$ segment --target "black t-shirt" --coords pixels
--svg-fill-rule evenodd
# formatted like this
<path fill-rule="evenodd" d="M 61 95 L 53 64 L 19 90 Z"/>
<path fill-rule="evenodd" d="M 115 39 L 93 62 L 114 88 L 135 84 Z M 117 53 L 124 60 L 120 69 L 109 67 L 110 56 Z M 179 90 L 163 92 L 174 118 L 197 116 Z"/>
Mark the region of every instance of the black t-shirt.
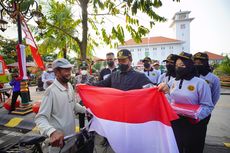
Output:
<path fill-rule="evenodd" d="M 132 69 L 130 71 L 123 73 L 119 71 L 114 72 L 104 80 L 98 82 L 93 84 L 93 85 L 103 87 L 110 87 L 126 91 L 129 90 L 138 89 L 142 89 L 144 85 L 151 84 L 152 84 L 150 80 L 148 79 L 144 73 L 141 73 L 136 71 Z"/>
<path fill-rule="evenodd" d="M 117 71 L 117 68 L 115 68 L 111 71 L 109 68 L 105 68 L 101 70 L 99 78 L 99 81 L 104 80 L 113 72 Z"/>

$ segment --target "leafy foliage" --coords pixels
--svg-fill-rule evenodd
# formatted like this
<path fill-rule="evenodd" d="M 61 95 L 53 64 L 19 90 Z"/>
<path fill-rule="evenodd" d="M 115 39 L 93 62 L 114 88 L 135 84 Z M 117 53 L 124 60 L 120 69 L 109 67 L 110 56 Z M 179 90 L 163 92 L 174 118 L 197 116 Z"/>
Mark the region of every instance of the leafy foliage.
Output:
<path fill-rule="evenodd" d="M 0 55 L 3 56 L 4 59 L 7 64 L 13 63 L 13 62 L 17 61 L 16 50 L 17 41 L 9 39 L 7 39 L 3 37 L 0 34 Z"/>
<path fill-rule="evenodd" d="M 40 44 L 39 46 L 39 50 L 44 54 L 49 54 L 55 52 L 57 49 L 57 56 L 59 57 L 63 57 L 67 58 L 67 53 L 71 51 L 69 50 L 73 50 L 77 53 L 79 52 L 79 48 L 77 44 L 73 39 L 73 38 L 68 35 L 67 32 L 73 34 L 75 30 L 75 27 L 79 24 L 79 20 L 75 21 L 73 20 L 73 16 L 71 11 L 71 7 L 66 6 L 64 3 L 60 3 L 53 0 L 49 1 L 49 10 L 47 14 L 46 15 L 45 24 L 47 25 L 46 28 L 45 32 L 41 35 L 36 37 L 37 41 L 42 40 L 41 46 Z M 41 25 L 39 26 L 43 26 L 45 25 Z"/>
<path fill-rule="evenodd" d="M 230 77 L 230 58 L 227 56 L 225 56 L 222 62 L 221 61 L 221 65 L 220 63 L 219 65 L 216 70 L 215 70 L 217 74 L 222 75 L 229 75 Z"/>
<path fill-rule="evenodd" d="M 122 1 L 118 0 L 66 0 L 62 3 L 51 0 L 50 6 L 53 15 L 49 14 L 44 17 L 42 24 L 46 25 L 46 29 L 49 26 L 51 29 L 45 34 L 53 39 L 57 40 L 57 34 L 53 34 L 58 32 L 68 38 L 68 41 L 72 40 L 77 43 L 69 44 L 69 47 L 74 49 L 74 50 L 81 55 L 79 56 L 82 60 L 86 60 L 92 53 L 94 47 L 100 45 L 104 44 L 108 45 L 112 48 L 116 48 L 120 44 L 124 44 L 127 37 L 126 31 L 137 43 L 141 43 L 141 38 L 149 33 L 150 29 L 154 26 L 156 22 L 163 22 L 167 20 L 155 12 L 155 10 L 163 5 L 161 0 L 126 0 Z M 69 5 L 69 10 L 71 10 L 71 5 L 77 8 L 79 16 L 63 16 L 60 11 Z M 140 22 L 138 15 L 147 16 L 149 19 L 143 23 Z M 59 5 L 58 9 L 54 8 Z M 61 38 L 60 41 L 64 41 Z M 60 45 L 61 43 L 55 43 Z M 50 31 L 55 31 L 53 32 L 49 32 Z"/>

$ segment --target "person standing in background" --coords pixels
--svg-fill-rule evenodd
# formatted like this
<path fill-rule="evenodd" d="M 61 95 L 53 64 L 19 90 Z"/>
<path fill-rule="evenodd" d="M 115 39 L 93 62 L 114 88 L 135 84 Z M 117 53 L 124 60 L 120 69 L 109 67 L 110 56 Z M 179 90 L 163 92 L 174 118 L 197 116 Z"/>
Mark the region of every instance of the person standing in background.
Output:
<path fill-rule="evenodd" d="M 150 59 L 152 58 L 146 57 L 143 59 L 144 67 L 144 68 L 143 72 L 150 81 L 155 85 L 157 85 L 159 76 L 160 76 L 158 72 L 154 69 L 151 67 L 152 60 Z"/>
<path fill-rule="evenodd" d="M 153 64 L 153 65 L 154 70 L 156 70 L 158 74 L 159 77 L 161 75 L 161 71 L 159 61 L 155 61 Z"/>
<path fill-rule="evenodd" d="M 111 53 L 107 53 L 106 56 L 106 60 L 108 67 L 101 70 L 99 77 L 99 81 L 106 79 L 111 73 L 116 71 L 117 69 L 115 65 L 115 62 L 114 53 L 110 52 Z"/>
<path fill-rule="evenodd" d="M 87 63 L 85 62 L 83 62 L 80 66 L 80 74 L 75 77 L 74 82 L 74 84 L 75 88 L 77 84 L 90 84 L 94 82 L 95 82 L 95 78 L 91 75 L 89 73 L 89 67 Z M 85 127 L 85 113 L 79 113 L 79 125 L 80 129 L 81 129 Z M 83 103 L 78 93 L 77 92 L 76 99 L 77 97 L 77 102 L 79 102 L 82 107 L 83 105 Z"/>
<path fill-rule="evenodd" d="M 197 52 L 199 53 L 194 54 L 194 63 L 197 71 L 200 78 L 204 79 L 208 84 L 209 85 L 211 90 L 212 96 L 213 105 L 215 106 L 219 99 L 220 95 L 220 81 L 218 77 L 211 72 L 212 71 L 210 66 L 209 63 L 209 59 L 207 54 L 205 53 Z"/>
<path fill-rule="evenodd" d="M 47 65 L 47 71 L 44 71 L 42 74 L 42 82 L 44 83 L 43 86 L 43 87 L 45 90 L 52 84 L 55 79 L 55 75 L 52 68 L 52 64 L 50 63 L 48 64 Z"/>
<path fill-rule="evenodd" d="M 175 66 L 176 59 L 176 55 L 172 54 L 170 54 L 167 58 L 167 59 L 162 62 L 166 62 L 166 66 L 167 72 L 164 73 L 160 75 L 159 79 L 158 80 L 158 84 L 163 82 L 166 83 L 167 83 L 171 80 L 176 77 Z"/>
<path fill-rule="evenodd" d="M 18 96 L 22 97 L 21 96 L 20 87 L 20 80 L 17 79 L 18 75 L 19 74 L 15 73 L 12 75 L 12 79 L 9 84 L 12 86 L 13 86 L 13 91 L 11 105 L 11 109 L 9 110 L 9 114 L 16 109 L 15 108 L 15 107 Z"/>

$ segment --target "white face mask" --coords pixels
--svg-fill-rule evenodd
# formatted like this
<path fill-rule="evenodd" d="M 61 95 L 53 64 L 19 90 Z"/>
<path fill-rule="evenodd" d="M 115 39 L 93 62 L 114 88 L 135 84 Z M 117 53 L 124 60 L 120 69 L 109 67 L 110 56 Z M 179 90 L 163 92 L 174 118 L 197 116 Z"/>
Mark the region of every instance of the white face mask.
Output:
<path fill-rule="evenodd" d="M 87 70 L 82 70 L 81 73 L 83 75 L 87 75 L 88 71 L 87 73 Z"/>
<path fill-rule="evenodd" d="M 46 70 L 50 72 L 54 70 L 52 68 L 48 68 L 48 69 Z"/>

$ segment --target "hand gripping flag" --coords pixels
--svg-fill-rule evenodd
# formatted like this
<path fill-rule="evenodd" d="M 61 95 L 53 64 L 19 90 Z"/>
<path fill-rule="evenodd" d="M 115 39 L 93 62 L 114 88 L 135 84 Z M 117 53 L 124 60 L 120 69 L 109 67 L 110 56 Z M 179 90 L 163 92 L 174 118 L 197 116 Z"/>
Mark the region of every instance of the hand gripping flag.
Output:
<path fill-rule="evenodd" d="M 174 111 L 171 108 L 163 93 L 158 92 L 156 88 L 141 89 L 137 90 L 123 91 L 111 88 L 96 87 L 85 85 L 78 85 L 77 89 L 84 104 L 92 113 L 94 116 L 91 123 L 90 127 L 90 131 L 95 131 L 99 134 L 107 138 L 111 146 L 116 153 L 179 153 L 178 149 L 170 121 L 177 119 L 178 117 Z"/>
<path fill-rule="evenodd" d="M 22 19 L 21 23 L 22 27 L 23 32 L 24 31 L 26 42 L 26 44 L 30 46 L 31 52 L 35 62 L 36 62 L 37 66 L 43 70 L 45 69 L 45 67 L 41 57 L 38 51 L 38 49 L 31 33 L 24 19 Z"/>

